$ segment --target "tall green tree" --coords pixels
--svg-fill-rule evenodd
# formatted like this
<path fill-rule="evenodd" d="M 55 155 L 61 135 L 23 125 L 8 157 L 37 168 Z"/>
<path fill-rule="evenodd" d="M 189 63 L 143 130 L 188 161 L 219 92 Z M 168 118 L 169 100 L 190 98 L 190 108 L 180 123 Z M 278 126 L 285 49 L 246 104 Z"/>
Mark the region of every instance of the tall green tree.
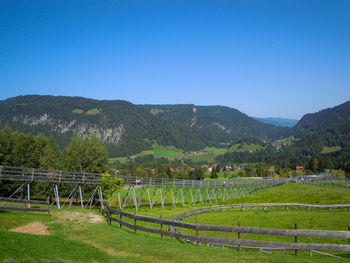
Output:
<path fill-rule="evenodd" d="M 106 150 L 99 139 L 95 136 L 97 135 L 92 135 L 92 136 L 85 139 L 83 144 L 84 148 L 84 155 L 83 163 L 84 169 L 86 172 L 97 173 L 101 173 L 107 170 L 108 168 L 108 155 Z"/>
<path fill-rule="evenodd" d="M 200 180 L 204 179 L 204 171 L 202 167 L 196 167 L 193 172 L 193 175 L 192 175 L 195 180 Z"/>
<path fill-rule="evenodd" d="M 47 138 L 41 135 L 35 137 L 31 134 L 25 134 L 17 132 L 14 135 L 14 148 L 12 154 L 13 166 L 20 166 L 32 168 L 37 168 L 41 165 L 39 161 L 42 154 L 43 149 L 48 142 Z"/>
<path fill-rule="evenodd" d="M 210 175 L 210 178 L 214 179 L 218 178 L 218 175 L 216 169 L 213 168 Z"/>
<path fill-rule="evenodd" d="M 107 170 L 108 166 L 108 162 L 107 151 L 94 134 L 93 136 L 83 139 L 73 138 L 69 146 L 65 149 L 63 153 L 64 165 L 64 169 L 72 171 L 76 171 L 94 173 L 101 173 Z"/>
<path fill-rule="evenodd" d="M 256 168 L 255 175 L 258 176 L 267 177 L 269 174 L 269 167 L 266 163 L 262 162 L 258 164 Z"/>
<path fill-rule="evenodd" d="M 13 164 L 13 153 L 15 141 L 14 140 L 14 136 L 9 127 L 5 126 L 4 128 L 0 130 L 0 164 L 10 166 L 14 165 Z"/>
<path fill-rule="evenodd" d="M 60 150 L 58 146 L 53 139 L 54 138 L 50 138 L 48 142 L 43 149 L 42 154 L 40 158 L 40 168 L 44 169 L 57 170 L 63 169 L 62 168 L 62 155 Z"/>
<path fill-rule="evenodd" d="M 84 148 L 83 141 L 77 138 L 72 138 L 70 145 L 63 151 L 63 155 L 64 169 L 70 171 L 75 171 L 84 172 L 85 167 L 83 166 L 83 162 Z"/>

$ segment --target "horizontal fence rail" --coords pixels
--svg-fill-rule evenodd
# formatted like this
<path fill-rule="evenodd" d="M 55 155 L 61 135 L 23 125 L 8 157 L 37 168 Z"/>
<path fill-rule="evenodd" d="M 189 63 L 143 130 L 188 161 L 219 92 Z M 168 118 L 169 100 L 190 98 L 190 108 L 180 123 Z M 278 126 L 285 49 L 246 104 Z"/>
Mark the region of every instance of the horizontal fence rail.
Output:
<path fill-rule="evenodd" d="M 243 233 L 269 235 L 300 237 L 312 237 L 335 238 L 350 238 L 350 231 L 316 230 L 306 230 L 298 229 L 294 230 L 288 229 L 278 229 L 232 226 L 209 225 L 185 223 L 172 220 L 166 220 L 128 213 L 110 208 L 106 203 L 104 206 L 108 221 L 112 221 L 134 230 L 134 231 L 139 230 L 151 233 L 178 238 L 187 241 L 191 241 L 216 245 L 218 244 L 223 245 L 252 246 L 260 248 L 289 249 L 314 250 L 337 251 L 350 251 L 350 245 L 340 244 L 297 243 L 278 242 L 228 238 L 204 237 L 198 235 L 198 231 L 212 231 L 236 233 Z M 196 236 L 182 234 L 179 232 L 166 231 L 162 230 L 163 225 L 167 225 L 173 227 L 180 227 L 192 230 L 196 230 Z M 156 229 L 143 226 L 137 225 L 137 221 L 148 222 L 161 225 L 159 229 Z M 122 220 L 122 216 L 134 220 L 134 224 Z M 120 217 L 118 218 L 113 217 L 113 214 L 117 215 Z"/>
<path fill-rule="evenodd" d="M 190 216 L 203 213 L 217 210 L 230 209 L 239 208 L 244 209 L 250 207 L 264 207 L 265 210 L 268 207 L 286 207 L 287 210 L 290 207 L 304 207 L 308 209 L 309 210 L 312 208 L 319 209 L 323 209 L 350 208 L 350 204 L 343 204 L 321 205 L 305 204 L 299 203 L 244 203 L 240 204 L 235 204 L 219 205 L 215 206 L 205 207 L 189 210 L 183 213 L 177 215 L 171 220 L 175 220 L 178 221 Z"/>
<path fill-rule="evenodd" d="M 34 200 L 19 199 L 11 198 L 0 197 L 0 201 L 5 203 L 6 202 L 10 202 L 18 204 L 18 203 L 29 204 L 36 204 L 45 205 L 48 207 L 47 208 L 27 207 L 7 206 L 0 204 L 0 210 L 22 211 L 28 211 L 43 212 L 47 212 L 50 216 L 50 207 L 49 209 L 50 204 L 48 201 Z"/>

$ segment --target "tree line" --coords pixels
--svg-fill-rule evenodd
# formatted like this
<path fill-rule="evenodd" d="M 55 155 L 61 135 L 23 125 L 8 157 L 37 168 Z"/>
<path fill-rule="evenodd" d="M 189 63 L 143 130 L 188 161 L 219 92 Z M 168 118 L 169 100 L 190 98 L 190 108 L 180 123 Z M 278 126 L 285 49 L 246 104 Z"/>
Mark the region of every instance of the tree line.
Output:
<path fill-rule="evenodd" d="M 4 166 L 11 166 L 46 169 L 74 171 L 96 173 L 100 173 L 105 172 L 108 168 L 108 158 L 107 151 L 95 135 L 81 139 L 73 137 L 71 143 L 65 148 L 61 150 L 56 143 L 53 138 L 48 138 L 42 134 L 36 135 L 29 133 L 25 133 L 13 131 L 7 126 L 0 130 L 0 164 Z"/>

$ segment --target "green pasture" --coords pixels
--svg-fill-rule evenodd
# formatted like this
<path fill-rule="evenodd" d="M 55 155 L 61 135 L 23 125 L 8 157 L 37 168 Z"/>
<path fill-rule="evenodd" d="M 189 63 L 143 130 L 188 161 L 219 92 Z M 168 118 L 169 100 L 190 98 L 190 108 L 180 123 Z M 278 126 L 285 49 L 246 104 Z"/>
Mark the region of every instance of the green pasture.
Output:
<path fill-rule="evenodd" d="M 105 221 L 98 223 L 89 223 L 84 220 L 88 213 L 99 214 L 96 210 L 91 211 L 79 209 L 64 210 L 59 211 L 54 210 L 51 217 L 40 213 L 0 212 L 0 261 L 5 262 L 85 262 L 91 263 L 126 262 L 192 262 L 196 263 L 207 262 L 302 262 L 331 262 L 336 260 L 322 256 L 315 256 L 311 258 L 303 255 L 297 257 L 290 255 L 269 255 L 254 251 L 244 250 L 240 251 L 188 244 L 166 237 L 162 240 L 157 236 L 142 232 L 135 233 L 127 229 L 120 229 L 118 224 L 108 225 Z M 43 236 L 10 232 L 11 228 L 24 225 L 35 221 L 40 221 L 49 227 L 50 235 Z M 82 218 L 71 220 L 69 214 L 73 218 L 77 212 Z"/>
<path fill-rule="evenodd" d="M 147 155 L 152 155 L 156 158 L 166 158 L 170 160 L 174 160 L 175 158 L 180 157 L 191 160 L 194 162 L 201 163 L 213 164 L 217 155 L 224 154 L 228 150 L 214 147 L 206 147 L 204 150 L 210 151 L 209 155 L 205 153 L 197 154 L 193 154 L 185 156 L 182 156 L 183 150 L 175 147 L 176 146 L 162 146 L 155 143 L 152 145 L 152 149 L 148 150 L 141 151 L 141 152 L 134 155 L 136 158 L 141 157 Z M 258 145 L 245 145 L 241 148 L 238 146 L 241 144 L 235 144 L 229 151 L 240 151 L 238 152 L 253 150 L 251 151 L 255 151 L 263 149 L 265 147 Z M 129 157 L 119 157 L 109 158 L 109 163 L 112 164 L 117 161 L 122 162 L 126 162 Z"/>
<path fill-rule="evenodd" d="M 343 148 L 340 146 L 336 146 L 332 147 L 324 146 L 321 152 L 321 154 L 327 154 L 339 151 Z"/>
<path fill-rule="evenodd" d="M 184 219 L 184 222 L 195 223 L 197 219 L 200 224 L 230 225 L 235 226 L 240 222 L 241 226 L 284 229 L 294 229 L 294 224 L 298 224 L 298 229 L 333 230 L 340 230 L 344 231 L 348 230 L 350 214 L 349 209 L 335 209 L 331 210 L 323 209 L 311 209 L 309 212 L 306 208 L 290 207 L 287 211 L 285 207 L 267 209 L 250 207 L 243 211 L 240 209 L 229 209 L 210 212 L 189 217 Z M 314 204 L 335 204 L 350 203 L 350 191 L 347 189 L 337 189 L 329 187 L 290 183 L 278 187 L 267 189 L 259 193 L 243 198 L 234 199 L 234 203 L 282 202 L 290 202 Z M 175 209 L 169 205 L 163 209 L 157 205 L 151 210 L 146 207 L 141 207 L 137 213 L 153 217 L 162 217 L 170 220 L 174 215 L 182 213 L 188 210 L 211 205 L 207 204 L 183 207 L 177 205 Z M 247 239 L 282 242 L 294 242 L 294 237 L 284 237 L 264 235 L 242 234 L 241 238 Z M 316 238 L 299 237 L 299 242 L 312 243 L 329 243 L 348 244 L 348 239 Z M 237 238 L 237 234 L 220 232 L 207 232 L 201 231 L 199 235 L 204 236 L 228 238 Z M 185 234 L 195 235 L 195 231 L 184 229 L 178 229 Z M 349 254 L 345 253 L 329 252 L 349 259 Z M 157 226 L 151 223 L 139 222 L 139 224 L 150 227 L 156 228 Z M 126 210 L 133 213 L 133 209 L 130 208 Z M 295 251 L 290 251 L 286 254 L 293 254 Z M 298 253 L 308 254 L 308 252 L 304 251 Z"/>
<path fill-rule="evenodd" d="M 184 151 L 180 149 L 175 147 L 176 146 L 161 146 L 156 144 L 154 145 L 153 146 L 153 150 L 155 158 L 164 158 L 173 159 L 177 157 L 180 157 L 183 152 Z"/>
<path fill-rule="evenodd" d="M 242 152 L 251 151 L 253 152 L 261 150 L 266 148 L 260 145 L 252 144 L 239 144 L 241 143 L 233 145 L 232 145 L 228 151 L 231 152 Z"/>
<path fill-rule="evenodd" d="M 132 231 L 125 228 L 120 229 L 118 224 L 107 225 L 106 221 L 92 223 L 88 220 L 92 215 L 100 216 L 98 207 L 94 209 L 66 208 L 61 210 L 51 207 L 51 217 L 47 213 L 23 212 L 0 212 L 0 261 L 5 262 L 137 262 L 300 262 L 338 262 L 339 260 L 313 253 L 313 257 L 309 257 L 307 252 L 300 251 L 298 256 L 294 256 L 292 250 L 286 253 L 280 252 L 274 252 L 270 255 L 253 250 L 242 250 L 217 248 L 204 245 L 194 245 L 190 243 L 183 243 L 175 239 L 165 237 L 162 241 L 159 236 L 139 231 L 136 234 Z M 235 210 L 227 210 L 223 212 L 215 212 L 199 215 L 184 220 L 188 222 L 194 222 L 195 218 L 202 224 L 211 224 L 236 225 L 238 221 L 244 226 L 251 226 L 293 229 L 294 223 L 298 223 L 299 228 L 318 229 L 333 229 L 346 230 L 350 218 L 348 210 L 311 210 L 291 208 L 288 211 L 282 208 L 277 209 L 269 208 L 265 211 L 261 209 L 250 208 L 245 211 Z M 235 200 L 235 203 L 246 202 L 295 202 L 321 204 L 350 203 L 350 191 L 346 189 L 290 183 L 278 187 L 267 189 L 251 196 Z M 179 205 L 174 208 L 168 204 L 163 210 L 160 206 L 156 206 L 151 210 L 146 206 L 142 206 L 137 213 L 154 217 L 162 216 L 169 219 L 178 214 L 190 209 L 201 207 L 202 205 L 189 206 L 183 207 Z M 10 229 L 39 221 L 47 226 L 51 234 L 43 236 L 11 232 Z M 344 262 L 349 260 L 349 255 L 337 253 L 343 257 Z M 157 229 L 159 226 L 146 223 L 141 223 Z M 253 238 L 246 234 L 240 238 Z M 227 237 L 236 237 L 231 232 Z M 343 243 L 343 240 L 336 240 L 337 243 Z M 204 231 L 199 235 L 208 235 Z M 127 211 L 134 212 L 130 207 Z M 259 237 L 263 240 L 267 237 Z"/>

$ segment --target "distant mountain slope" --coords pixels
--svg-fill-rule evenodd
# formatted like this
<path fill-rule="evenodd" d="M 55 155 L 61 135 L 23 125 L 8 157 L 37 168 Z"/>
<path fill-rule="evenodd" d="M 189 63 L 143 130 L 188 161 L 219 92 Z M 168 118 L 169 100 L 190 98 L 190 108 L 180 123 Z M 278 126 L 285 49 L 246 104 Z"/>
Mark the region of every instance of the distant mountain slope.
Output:
<path fill-rule="evenodd" d="M 25 132 L 31 132 L 35 134 L 42 133 L 48 136 L 53 136 L 60 146 L 64 147 L 68 145 L 72 136 L 82 137 L 87 135 L 96 134 L 106 145 L 111 156 L 123 156 L 136 153 L 145 149 L 151 147 L 153 141 L 157 141 L 160 145 L 173 145 L 186 150 L 203 148 L 204 146 L 201 139 L 183 126 L 171 124 L 153 115 L 126 101 L 101 101 L 77 97 L 32 96 L 22 96 L 8 99 L 0 102 L 0 122 L 1 126 L 7 124 L 13 129 Z"/>
<path fill-rule="evenodd" d="M 343 123 L 329 126 L 325 129 L 315 132 L 311 132 L 304 136 L 290 147 L 286 149 L 286 152 L 292 153 L 298 156 L 317 156 L 322 154 L 322 150 L 326 147 L 334 147 L 338 146 L 340 151 L 343 147 L 350 146 L 350 123 Z"/>
<path fill-rule="evenodd" d="M 261 139 L 269 139 L 279 137 L 281 133 L 284 129 L 280 127 L 276 127 L 270 124 L 262 123 L 233 108 L 221 106 L 197 106 L 190 104 L 185 105 L 139 105 L 139 107 L 171 123 L 184 125 L 194 133 L 200 135 L 206 145 L 214 145 L 221 142 L 230 142 L 230 141 L 245 137 L 251 137 Z"/>
<path fill-rule="evenodd" d="M 274 125 L 278 127 L 291 127 L 295 126 L 298 122 L 298 120 L 285 118 L 278 118 L 270 117 L 264 118 L 252 117 L 255 119 L 261 122 Z"/>
<path fill-rule="evenodd" d="M 155 141 L 160 145 L 172 145 L 184 150 L 195 150 L 209 146 L 218 145 L 222 142 L 228 142 L 245 137 L 252 137 L 262 139 L 269 139 L 278 136 L 282 128 L 278 128 L 272 125 L 262 123 L 234 109 L 218 106 L 170 105 L 135 105 L 126 101 L 116 100 L 112 101 L 88 99 L 80 97 L 73 97 L 28 95 L 8 99 L 0 102 L 0 126 L 9 125 L 12 129 L 36 134 L 41 133 L 53 137 L 61 147 L 67 146 L 73 136 L 82 137 L 87 135 L 96 134 L 106 146 L 111 156 L 123 156 L 133 154 L 150 148 Z"/>
<path fill-rule="evenodd" d="M 344 103 L 335 107 L 322 110 L 316 113 L 308 114 L 304 115 L 302 118 L 293 129 L 296 130 L 313 131 L 311 132 L 319 131 L 327 129 L 327 127 L 335 125 L 340 124 L 350 123 L 350 100 Z"/>
<path fill-rule="evenodd" d="M 235 109 L 220 106 L 170 105 L 135 105 L 129 102 L 120 100 L 96 100 L 79 97 L 47 96 L 30 95 L 28 96 L 21 96 L 0 101 L 0 126 L 9 125 L 12 129 L 24 132 L 41 133 L 54 138 L 61 147 L 67 146 L 73 136 L 82 137 L 87 135 L 96 134 L 106 146 L 111 156 L 115 157 L 133 154 L 152 147 L 153 142 L 165 146 L 174 146 L 185 151 L 202 149 L 207 146 L 216 146 L 223 142 L 230 142 L 247 137 L 268 141 L 283 136 L 297 135 L 301 137 L 312 132 L 324 131 L 329 127 L 350 123 L 350 102 L 312 114 L 305 115 L 294 128 L 288 128 L 278 127 L 258 121 Z M 328 143 L 323 146 L 331 147 L 340 145 L 335 143 Z"/>

